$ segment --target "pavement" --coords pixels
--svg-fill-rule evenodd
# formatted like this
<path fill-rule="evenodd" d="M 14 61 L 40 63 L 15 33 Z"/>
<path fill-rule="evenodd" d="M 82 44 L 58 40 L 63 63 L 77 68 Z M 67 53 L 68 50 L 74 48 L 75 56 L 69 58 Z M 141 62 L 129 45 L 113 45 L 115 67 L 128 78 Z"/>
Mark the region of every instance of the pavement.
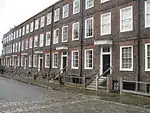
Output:
<path fill-rule="evenodd" d="M 17 78 L 9 79 L 13 77 L 6 78 L 0 77 L 0 113 L 150 113 L 150 109 L 141 107 L 139 106 L 135 106 L 131 105 L 123 104 L 113 101 L 108 101 L 109 99 L 107 100 L 105 95 L 102 96 L 102 94 L 97 95 L 89 94 L 89 95 L 75 91 L 70 90 L 68 91 L 69 88 L 62 91 L 63 90 L 56 90 L 52 88 L 50 88 L 50 85 L 45 88 L 39 87 L 35 85 L 27 84 L 26 85 L 27 81 L 21 82 L 16 81 Z M 136 97 L 132 97 L 136 103 L 138 98 Z M 109 96 L 106 97 L 108 97 L 115 98 L 111 95 L 105 94 Z M 41 83 L 39 81 L 35 83 L 37 84 Z M 21 77 L 17 79 L 20 81 Z M 149 106 L 149 103 L 145 104 Z M 28 82 L 28 83 L 32 83 L 30 82 L 32 81 Z M 132 98 L 131 101 L 133 101 Z M 42 85 L 45 86 L 47 85 Z"/>

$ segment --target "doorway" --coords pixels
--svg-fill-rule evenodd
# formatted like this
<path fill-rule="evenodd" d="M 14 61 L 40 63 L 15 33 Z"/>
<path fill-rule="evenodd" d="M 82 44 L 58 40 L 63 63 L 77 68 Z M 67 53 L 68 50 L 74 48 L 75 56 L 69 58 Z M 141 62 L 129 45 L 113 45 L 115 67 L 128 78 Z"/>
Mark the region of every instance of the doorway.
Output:
<path fill-rule="evenodd" d="M 29 59 L 25 58 L 24 70 L 28 69 L 27 68 L 27 64 L 28 60 Z"/>
<path fill-rule="evenodd" d="M 43 57 L 41 56 L 39 56 L 39 61 L 38 65 L 39 63 L 38 68 L 38 72 L 40 72 L 43 68 Z"/>
<path fill-rule="evenodd" d="M 64 69 L 67 66 L 67 52 L 66 51 L 62 52 L 62 56 L 61 56 L 61 70 L 62 70 L 61 73 L 64 73 L 66 71 L 66 69 Z M 63 69 L 63 70 L 62 69 Z"/>

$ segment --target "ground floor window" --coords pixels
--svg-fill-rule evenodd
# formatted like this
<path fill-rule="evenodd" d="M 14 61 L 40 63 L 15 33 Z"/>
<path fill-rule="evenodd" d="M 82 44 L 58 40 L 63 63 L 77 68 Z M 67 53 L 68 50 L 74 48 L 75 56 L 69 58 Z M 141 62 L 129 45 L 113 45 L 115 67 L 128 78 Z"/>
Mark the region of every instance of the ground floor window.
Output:
<path fill-rule="evenodd" d="M 24 56 L 21 56 L 21 66 L 24 66 Z"/>
<path fill-rule="evenodd" d="M 50 54 L 45 54 L 45 68 L 49 68 L 50 64 Z"/>
<path fill-rule="evenodd" d="M 37 67 L 37 55 L 34 55 L 33 58 L 33 67 Z"/>
<path fill-rule="evenodd" d="M 120 70 L 123 71 L 133 71 L 133 46 L 121 46 L 120 49 Z"/>
<path fill-rule="evenodd" d="M 150 71 L 150 44 L 146 44 L 145 47 L 145 69 L 146 71 Z"/>
<path fill-rule="evenodd" d="M 29 58 L 29 67 L 33 66 L 32 65 L 32 55 L 30 55 Z"/>
<path fill-rule="evenodd" d="M 54 68 L 58 68 L 58 53 L 56 52 L 57 53 L 53 53 L 52 66 Z"/>
<path fill-rule="evenodd" d="M 84 55 L 85 61 L 85 69 L 93 69 L 93 49 L 89 49 L 85 50 L 85 57 Z"/>
<path fill-rule="evenodd" d="M 78 69 L 79 63 L 79 51 L 77 49 L 76 51 L 72 51 L 72 69 Z"/>
<path fill-rule="evenodd" d="M 18 56 L 18 66 L 20 66 L 20 56 Z"/>

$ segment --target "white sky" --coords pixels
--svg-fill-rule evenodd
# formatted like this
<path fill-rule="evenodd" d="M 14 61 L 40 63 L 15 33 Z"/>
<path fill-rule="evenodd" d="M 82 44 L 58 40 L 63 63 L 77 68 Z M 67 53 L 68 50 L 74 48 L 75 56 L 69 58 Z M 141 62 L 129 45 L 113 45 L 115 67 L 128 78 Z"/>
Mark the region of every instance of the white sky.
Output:
<path fill-rule="evenodd" d="M 18 25 L 26 20 L 39 12 L 48 7 L 59 0 L 0 0 L 0 55 L 1 53 L 2 47 L 2 43 L 1 43 L 3 35 L 4 34 L 9 31 L 9 29 L 13 27 L 15 25 L 17 26 Z"/>

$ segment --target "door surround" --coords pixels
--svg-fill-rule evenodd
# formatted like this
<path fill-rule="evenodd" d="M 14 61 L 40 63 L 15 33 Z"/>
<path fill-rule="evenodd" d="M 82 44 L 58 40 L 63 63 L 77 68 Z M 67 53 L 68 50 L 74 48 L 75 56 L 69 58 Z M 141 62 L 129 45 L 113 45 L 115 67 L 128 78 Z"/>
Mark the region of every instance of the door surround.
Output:
<path fill-rule="evenodd" d="M 63 68 L 63 58 L 66 57 L 66 66 L 68 66 L 68 55 L 67 51 L 62 51 L 61 54 L 61 65 L 60 70 L 64 69 Z M 60 72 L 63 73 L 63 71 Z"/>

